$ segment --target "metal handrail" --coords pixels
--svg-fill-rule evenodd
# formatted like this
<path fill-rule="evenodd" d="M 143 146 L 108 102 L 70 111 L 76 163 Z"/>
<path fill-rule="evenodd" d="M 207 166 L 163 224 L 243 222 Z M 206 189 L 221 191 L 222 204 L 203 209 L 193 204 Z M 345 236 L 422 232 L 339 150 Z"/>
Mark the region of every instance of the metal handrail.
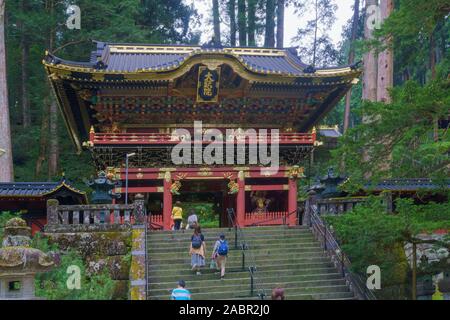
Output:
<path fill-rule="evenodd" d="M 254 296 L 254 292 L 257 287 L 259 291 L 258 295 L 262 301 L 267 295 L 260 279 L 256 276 L 257 268 L 256 264 L 256 260 L 252 252 L 248 243 L 245 239 L 244 233 L 241 227 L 237 223 L 235 218 L 234 209 L 230 207 L 227 211 L 229 221 L 234 228 L 235 232 L 235 249 L 239 249 L 237 243 L 239 237 L 241 241 L 240 248 L 242 252 L 242 269 L 245 270 L 246 255 L 248 256 L 251 264 L 248 268 L 250 279 L 250 296 Z"/>
<path fill-rule="evenodd" d="M 339 263 L 342 275 L 351 285 L 355 290 L 359 297 L 365 300 L 377 300 L 377 299 L 373 292 L 367 288 L 360 276 L 351 271 L 351 261 L 341 248 L 329 227 L 327 225 L 316 212 L 311 211 L 310 218 L 310 227 L 313 233 L 321 243 L 323 246 L 324 251 L 328 252 L 335 262 Z"/>
<path fill-rule="evenodd" d="M 149 282 L 148 279 L 148 249 L 147 244 L 148 238 L 148 234 L 149 220 L 151 223 L 151 211 L 147 211 L 149 212 L 145 215 L 145 219 L 144 236 L 145 242 L 144 246 L 145 250 L 144 256 L 145 262 L 145 295 L 147 301 L 148 299 Z"/>

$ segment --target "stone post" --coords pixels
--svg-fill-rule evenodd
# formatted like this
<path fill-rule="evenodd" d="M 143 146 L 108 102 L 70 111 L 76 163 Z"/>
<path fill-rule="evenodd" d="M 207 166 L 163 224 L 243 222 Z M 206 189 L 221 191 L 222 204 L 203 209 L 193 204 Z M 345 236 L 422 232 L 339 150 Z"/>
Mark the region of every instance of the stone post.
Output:
<path fill-rule="evenodd" d="M 146 212 L 144 196 L 141 194 L 137 194 L 135 197 L 134 204 L 134 208 L 133 212 L 134 220 L 136 225 L 143 225 L 145 224 L 145 220 Z"/>
<path fill-rule="evenodd" d="M 54 199 L 50 199 L 48 200 L 47 201 L 47 224 L 50 225 L 56 225 L 59 223 L 58 218 L 58 207 L 59 203 L 58 200 Z"/>

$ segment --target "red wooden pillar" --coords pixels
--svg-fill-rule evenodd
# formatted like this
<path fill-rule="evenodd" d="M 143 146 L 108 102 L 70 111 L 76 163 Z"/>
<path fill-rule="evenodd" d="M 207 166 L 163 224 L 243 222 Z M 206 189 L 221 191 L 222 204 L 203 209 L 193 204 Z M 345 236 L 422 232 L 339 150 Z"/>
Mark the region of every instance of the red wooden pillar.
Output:
<path fill-rule="evenodd" d="M 239 226 L 244 227 L 245 219 L 245 181 L 244 172 L 240 171 L 238 175 L 238 185 L 239 187 L 236 200 L 237 201 L 236 206 L 237 210 L 236 211 L 236 219 L 237 223 Z"/>
<path fill-rule="evenodd" d="M 163 189 L 163 224 L 164 230 L 171 230 L 172 218 L 171 220 L 172 210 L 172 198 L 171 187 L 172 181 L 170 172 L 166 172 L 165 175 Z"/>
<path fill-rule="evenodd" d="M 289 178 L 288 202 L 288 213 L 292 215 L 289 216 L 289 225 L 294 227 L 297 223 L 297 216 L 296 212 L 294 213 L 292 212 L 297 211 L 297 179 L 293 178 Z"/>

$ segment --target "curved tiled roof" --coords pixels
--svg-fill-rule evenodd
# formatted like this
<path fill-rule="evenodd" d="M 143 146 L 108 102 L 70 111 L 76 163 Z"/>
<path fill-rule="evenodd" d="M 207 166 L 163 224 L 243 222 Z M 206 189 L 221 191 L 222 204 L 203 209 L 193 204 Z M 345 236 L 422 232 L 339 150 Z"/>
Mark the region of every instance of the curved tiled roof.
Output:
<path fill-rule="evenodd" d="M 450 189 L 450 180 L 445 181 L 441 184 L 433 181 L 432 179 L 426 178 L 412 178 L 410 179 L 388 179 L 382 180 L 375 185 L 367 184 L 365 187 L 365 189 L 376 191 L 382 190 L 383 191 L 406 191 L 429 190 L 434 190 L 442 188 Z"/>
<path fill-rule="evenodd" d="M 311 72 L 304 71 L 308 66 L 301 62 L 300 58 L 297 56 L 294 48 L 277 49 L 273 48 L 231 47 L 226 47 L 214 48 L 197 46 L 173 45 L 120 44 L 96 42 L 97 48 L 91 54 L 89 62 L 75 62 L 61 59 L 50 54 L 47 55 L 48 62 L 52 64 L 61 64 L 75 67 L 101 70 L 105 72 L 109 72 L 130 73 L 147 71 L 166 71 L 173 70 L 181 66 L 188 58 L 201 54 L 210 54 L 223 55 L 233 57 L 238 60 L 247 68 L 253 72 L 264 74 L 276 74 L 294 76 L 301 76 Z M 338 71 L 346 67 L 331 68 L 317 69 L 317 71 L 323 70 L 328 73 L 330 69 Z"/>
<path fill-rule="evenodd" d="M 62 188 L 66 188 L 72 192 L 73 192 L 86 198 L 86 193 L 75 188 L 63 181 L 61 182 L 20 182 L 4 183 L 0 183 L 0 197 L 40 197 L 45 196 L 57 191 Z"/>

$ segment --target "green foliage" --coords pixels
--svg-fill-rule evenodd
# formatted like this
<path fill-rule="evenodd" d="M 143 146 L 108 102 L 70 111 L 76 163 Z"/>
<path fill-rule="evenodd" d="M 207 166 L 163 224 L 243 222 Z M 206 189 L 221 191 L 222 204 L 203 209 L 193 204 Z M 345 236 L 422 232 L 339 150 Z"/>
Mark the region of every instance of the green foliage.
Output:
<path fill-rule="evenodd" d="M 69 251 L 61 254 L 60 262 L 57 267 L 48 273 L 38 274 L 35 281 L 36 285 L 36 296 L 45 298 L 49 300 L 110 300 L 112 296 L 114 288 L 114 283 L 109 274 L 109 270 L 105 269 L 98 274 L 89 275 L 86 271 L 86 267 L 80 255 L 74 250 Z M 72 274 L 67 273 L 69 266 L 76 266 L 80 268 L 81 274 L 81 288 L 72 290 L 68 289 L 67 282 Z M 33 240 L 33 246 L 45 252 L 54 251 L 58 250 L 57 245 L 50 245 L 46 238 L 42 237 L 37 234 Z"/>
<path fill-rule="evenodd" d="M 213 203 L 203 202 L 187 202 L 182 204 L 184 214 L 183 214 L 186 221 L 192 209 L 197 214 L 199 222 L 202 228 L 208 228 L 219 227 L 219 214 L 215 211 Z"/>
<path fill-rule="evenodd" d="M 331 0 L 304 0 L 298 1 L 294 4 L 298 9 L 297 12 L 300 18 L 304 18 L 306 12 L 308 17 L 313 17 L 313 19 L 308 20 L 306 26 L 298 29 L 297 34 L 293 40 L 299 44 L 299 52 L 303 61 L 317 67 L 321 67 L 335 65 L 338 59 L 339 54 L 331 40 L 328 32 L 332 27 L 336 19 L 335 13 L 337 9 L 336 3 Z"/>
<path fill-rule="evenodd" d="M 62 172 L 79 188 L 85 187 L 82 179 L 94 174 L 89 152 L 84 152 L 80 155 L 76 154 L 75 149 L 68 136 L 68 132 L 61 116 L 58 116 L 59 168 L 57 176 L 53 177 L 48 175 L 48 157 L 49 153 L 48 142 L 56 138 L 49 130 L 48 107 L 53 96 L 41 61 L 47 48 L 59 56 L 73 60 L 85 60 L 93 48 L 91 40 L 118 42 L 174 43 L 179 42 L 198 44 L 199 34 L 192 31 L 194 26 L 198 23 L 199 16 L 195 10 L 181 0 L 148 1 L 130 0 L 72 0 L 69 5 L 78 5 L 81 10 L 81 30 L 69 30 L 66 26 L 67 16 L 65 12 L 69 4 L 67 1 L 45 0 L 10 1 L 6 3 L 6 24 L 7 70 L 10 108 L 11 112 L 12 135 L 15 181 L 43 181 L 60 179 Z M 30 103 L 31 126 L 23 129 L 22 103 L 23 99 L 21 90 L 24 83 Z M 40 155 L 45 156 L 40 173 L 36 174 L 36 161 Z M 28 48 L 28 61 L 22 61 L 23 47 Z M 26 81 L 22 84 L 21 74 L 25 67 L 28 74 Z"/>
<path fill-rule="evenodd" d="M 450 229 L 450 202 L 441 204 L 431 203 L 427 205 L 415 205 L 411 199 L 400 199 L 396 201 L 396 214 L 387 214 L 381 197 L 373 197 L 366 202 L 355 207 L 352 211 L 340 216 L 331 216 L 326 219 L 333 227 L 343 249 L 351 259 L 354 273 L 365 274 L 367 267 L 371 265 L 377 265 L 381 268 L 382 276 L 382 287 L 388 288 L 385 291 L 381 290 L 380 297 L 399 298 L 406 295 L 404 286 L 408 281 L 407 276 L 409 267 L 407 263 L 403 248 L 404 244 L 416 240 L 417 235 L 426 232 L 432 232 L 438 229 Z M 392 296 L 393 292 L 399 296 Z"/>
<path fill-rule="evenodd" d="M 414 82 L 408 82 L 403 86 L 392 89 L 392 104 L 366 102 L 361 111 L 370 121 L 370 125 L 366 124 L 361 124 L 352 129 L 340 140 L 338 148 L 332 152 L 334 164 L 345 160 L 347 174 L 351 176 L 351 183 L 347 185 L 358 188 L 366 176 L 370 175 L 373 180 L 389 177 L 430 177 L 438 180 L 449 175 L 450 161 L 447 154 L 450 149 L 450 137 L 446 129 L 436 129 L 435 124 L 436 119 L 445 118 L 449 113 L 450 109 L 449 81 L 444 79 L 430 82 L 426 86 L 421 86 Z M 435 139 L 435 129 L 440 137 Z"/>

